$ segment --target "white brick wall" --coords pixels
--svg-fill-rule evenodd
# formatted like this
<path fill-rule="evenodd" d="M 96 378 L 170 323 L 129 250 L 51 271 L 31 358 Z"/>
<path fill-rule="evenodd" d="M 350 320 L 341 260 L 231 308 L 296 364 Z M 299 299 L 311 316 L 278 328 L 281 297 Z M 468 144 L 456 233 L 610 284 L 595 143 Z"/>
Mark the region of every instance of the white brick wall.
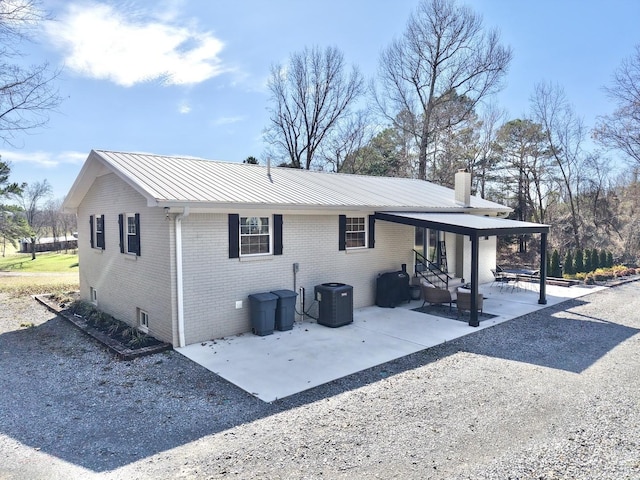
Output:
<path fill-rule="evenodd" d="M 162 341 L 174 342 L 175 333 L 172 329 L 172 319 L 175 306 L 172 297 L 172 261 L 169 240 L 172 221 L 166 220 L 163 209 L 146 207 L 146 200 L 112 173 L 97 178 L 84 199 L 78 211 L 79 254 L 81 299 L 89 300 L 90 287 L 97 291 L 99 309 L 132 325 L 137 325 L 137 307 L 149 313 L 149 333 Z M 141 257 L 120 253 L 118 217 L 120 213 L 140 213 Z M 105 250 L 90 248 L 90 236 L 89 215 L 105 215 Z"/>
<path fill-rule="evenodd" d="M 354 308 L 375 304 L 375 279 L 378 273 L 398 269 L 405 262 L 411 270 L 414 228 L 376 221 L 375 249 L 338 251 L 338 215 L 283 215 L 283 255 L 244 259 L 228 259 L 228 216 L 224 214 L 191 214 L 183 223 L 185 290 L 186 344 L 250 331 L 249 294 L 294 288 L 293 263 L 299 263 L 296 288 L 302 287 L 306 289 L 305 305 L 310 306 L 313 301 L 313 286 L 327 282 L 341 282 L 354 286 Z M 243 308 L 235 309 L 236 301 L 243 301 Z M 360 212 L 365 216 L 372 212 Z"/>

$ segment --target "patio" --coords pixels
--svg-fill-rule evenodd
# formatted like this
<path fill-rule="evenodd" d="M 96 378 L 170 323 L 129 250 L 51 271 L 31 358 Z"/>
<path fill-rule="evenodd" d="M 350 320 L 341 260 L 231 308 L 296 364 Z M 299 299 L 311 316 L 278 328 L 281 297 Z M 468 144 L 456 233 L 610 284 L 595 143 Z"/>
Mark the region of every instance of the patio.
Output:
<path fill-rule="evenodd" d="M 605 288 L 580 286 L 569 287 L 547 286 L 547 305 L 538 304 L 538 285 L 522 281 L 513 289 L 502 288 L 496 284 L 479 285 L 479 290 L 484 296 L 484 312 L 497 315 L 493 318 L 482 320 L 479 327 L 470 327 L 467 322 L 411 311 L 422 305 L 422 301 L 414 301 L 392 309 L 372 306 L 354 310 L 354 323 L 337 328 L 329 328 L 308 320 L 296 322 L 292 330 L 283 332 L 275 331 L 273 335 L 261 336 L 246 334 L 175 348 L 178 352 L 267 403 L 346 376 L 478 331 L 543 308 Z"/>

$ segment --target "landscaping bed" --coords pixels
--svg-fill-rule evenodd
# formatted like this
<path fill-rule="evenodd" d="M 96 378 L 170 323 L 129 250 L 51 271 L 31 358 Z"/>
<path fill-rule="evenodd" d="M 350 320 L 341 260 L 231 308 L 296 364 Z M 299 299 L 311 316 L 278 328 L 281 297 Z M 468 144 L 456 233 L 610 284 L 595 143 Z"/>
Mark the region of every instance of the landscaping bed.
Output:
<path fill-rule="evenodd" d="M 135 358 L 168 350 L 172 348 L 171 344 L 165 343 L 114 317 L 99 310 L 93 305 L 87 302 L 79 300 L 76 292 L 61 294 L 53 294 L 35 295 L 34 298 L 50 310 L 66 319 L 78 328 L 101 343 L 120 358 L 124 360 L 130 360 Z"/>

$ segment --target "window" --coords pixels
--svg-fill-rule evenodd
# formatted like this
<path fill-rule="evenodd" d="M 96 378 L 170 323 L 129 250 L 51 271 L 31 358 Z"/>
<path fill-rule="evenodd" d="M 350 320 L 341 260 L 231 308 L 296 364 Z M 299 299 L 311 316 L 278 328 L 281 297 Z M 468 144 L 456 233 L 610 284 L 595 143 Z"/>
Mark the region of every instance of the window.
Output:
<path fill-rule="evenodd" d="M 90 288 L 90 299 L 91 303 L 97 306 L 98 302 L 97 297 L 97 291 L 95 288 L 91 287 Z"/>
<path fill-rule="evenodd" d="M 361 248 L 366 246 L 366 236 L 365 217 L 346 217 L 346 235 L 345 239 L 346 243 L 346 248 Z"/>
<path fill-rule="evenodd" d="M 120 242 L 120 247 L 121 253 L 133 254 L 139 256 L 141 255 L 140 228 L 140 214 L 119 214 Z"/>
<path fill-rule="evenodd" d="M 149 316 L 147 312 L 139 308 L 137 310 L 138 325 L 138 329 L 144 333 L 148 333 L 149 321 Z"/>
<path fill-rule="evenodd" d="M 275 255 L 283 255 L 283 216 L 280 214 L 275 214 L 271 216 L 252 216 L 241 217 L 237 214 L 228 214 L 229 258 L 238 258 L 242 256 Z"/>
<path fill-rule="evenodd" d="M 345 215 L 339 215 L 339 250 L 370 248 L 374 248 L 375 240 L 374 234 L 375 230 L 375 215 L 369 215 L 368 218 L 363 216 L 359 217 L 348 217 Z"/>
<path fill-rule="evenodd" d="M 240 217 L 240 255 L 251 255 L 270 254 L 271 241 L 269 217 Z"/>
<path fill-rule="evenodd" d="M 90 228 L 91 234 L 90 236 L 91 248 L 95 248 L 105 250 L 105 234 L 104 230 L 105 224 L 105 219 L 104 215 L 90 215 Z"/>

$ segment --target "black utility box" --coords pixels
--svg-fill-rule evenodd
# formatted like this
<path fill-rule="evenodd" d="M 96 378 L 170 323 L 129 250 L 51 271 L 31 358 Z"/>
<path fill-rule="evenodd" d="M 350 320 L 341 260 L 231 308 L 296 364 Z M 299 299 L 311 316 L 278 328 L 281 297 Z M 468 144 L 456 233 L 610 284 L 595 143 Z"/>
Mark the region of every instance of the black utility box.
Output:
<path fill-rule="evenodd" d="M 284 331 L 291 330 L 293 327 L 295 319 L 295 306 L 297 297 L 297 293 L 291 290 L 277 290 L 270 292 L 278 297 L 275 315 L 275 327 L 277 330 Z"/>
<path fill-rule="evenodd" d="M 410 287 L 410 276 L 405 270 L 382 273 L 376 278 L 376 305 L 383 307 L 392 308 L 403 302 L 411 300 Z"/>
<path fill-rule="evenodd" d="M 273 333 L 275 325 L 275 318 L 278 296 L 268 292 L 249 295 L 250 305 L 250 316 L 252 328 L 252 332 L 257 335 L 262 336 L 268 335 Z"/>
<path fill-rule="evenodd" d="M 326 283 L 315 286 L 314 291 L 315 298 L 319 304 L 319 314 L 317 323 L 329 327 L 339 327 L 353 322 L 353 287 L 342 283 Z"/>

